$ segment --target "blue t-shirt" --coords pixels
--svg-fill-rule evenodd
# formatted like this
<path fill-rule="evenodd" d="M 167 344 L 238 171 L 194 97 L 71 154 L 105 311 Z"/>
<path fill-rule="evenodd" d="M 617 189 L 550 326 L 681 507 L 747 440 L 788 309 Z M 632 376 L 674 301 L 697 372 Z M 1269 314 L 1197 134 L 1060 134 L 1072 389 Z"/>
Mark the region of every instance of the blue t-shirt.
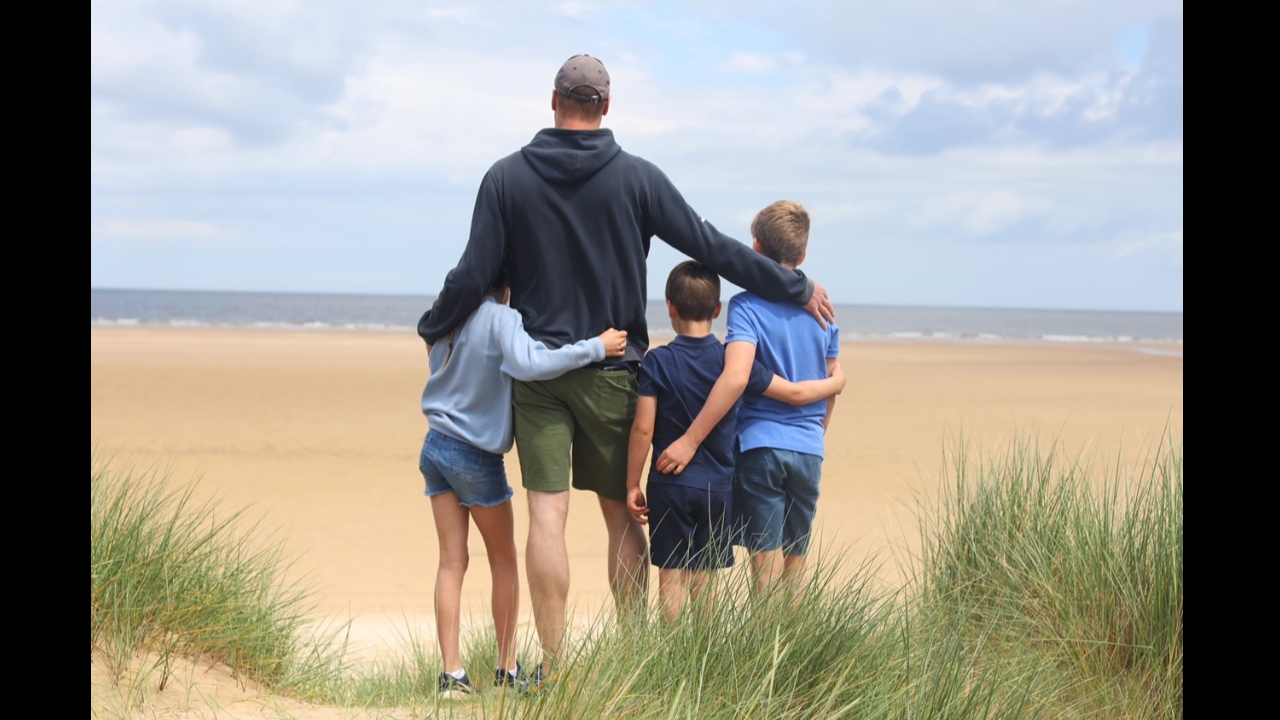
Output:
<path fill-rule="evenodd" d="M 653 463 L 666 448 L 686 432 L 702 408 L 724 367 L 724 347 L 714 335 L 695 337 L 678 335 L 669 344 L 650 350 L 644 358 L 639 374 L 638 394 L 658 399 L 653 437 Z M 706 438 L 681 474 L 663 474 L 651 465 L 648 482 L 717 490 L 731 490 L 734 465 L 734 447 L 737 403 Z M 766 391 L 774 376 L 761 363 L 755 364 L 745 393 L 758 394 Z"/>
<path fill-rule="evenodd" d="M 727 344 L 740 341 L 754 344 L 756 360 L 769 370 L 793 382 L 828 378 L 827 359 L 839 357 L 839 333 L 834 321 L 824 330 L 807 310 L 795 304 L 769 302 L 749 292 L 742 292 L 732 298 L 729 305 Z M 824 457 L 824 420 L 827 402 L 823 400 L 805 405 L 791 405 L 760 396 L 746 396 L 738 412 L 737 436 L 742 452 L 762 447 L 790 450 Z"/>

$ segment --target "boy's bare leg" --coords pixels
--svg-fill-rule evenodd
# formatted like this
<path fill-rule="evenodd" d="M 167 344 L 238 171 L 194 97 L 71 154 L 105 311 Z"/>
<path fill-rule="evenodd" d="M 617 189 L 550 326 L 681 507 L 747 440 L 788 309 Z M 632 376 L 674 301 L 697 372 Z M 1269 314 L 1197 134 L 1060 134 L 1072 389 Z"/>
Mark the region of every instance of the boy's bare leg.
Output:
<path fill-rule="evenodd" d="M 469 522 L 468 509 L 459 504 L 455 493 L 447 492 L 431 497 L 431 506 L 438 538 L 439 558 L 434 599 L 438 639 L 445 672 L 454 672 L 463 668 L 459 650 L 460 605 L 462 584 L 469 560 L 467 545 Z"/>
<path fill-rule="evenodd" d="M 470 510 L 485 543 L 492 579 L 491 604 L 499 651 L 499 663 L 502 668 L 512 670 L 516 667 L 516 642 L 517 616 L 519 604 L 519 584 L 517 554 L 514 538 L 514 525 L 512 503 L 508 501 L 492 507 L 473 506 Z"/>
<path fill-rule="evenodd" d="M 658 572 L 659 580 L 659 599 L 662 605 L 664 617 L 668 622 L 673 621 L 679 614 L 686 600 L 691 570 L 660 568 Z"/>
<path fill-rule="evenodd" d="M 565 536 L 570 491 L 549 492 L 529 490 L 527 496 L 530 520 L 526 550 L 526 566 L 536 627 L 543 652 L 542 665 L 545 673 L 550 673 L 553 664 L 559 653 L 566 622 L 566 609 L 569 586 L 569 565 Z"/>
<path fill-rule="evenodd" d="M 643 527 L 634 520 L 628 511 L 625 502 L 599 497 L 600 508 L 608 531 L 609 540 L 608 555 L 608 567 L 610 586 L 613 593 L 619 619 L 624 622 L 643 611 L 648 585 L 647 543 Z"/>
<path fill-rule="evenodd" d="M 763 590 L 767 588 L 782 575 L 784 568 L 783 554 L 780 550 L 757 551 L 751 555 L 752 568 L 756 583 L 757 590 Z"/>
<path fill-rule="evenodd" d="M 796 555 L 784 554 L 783 567 L 783 576 L 793 587 L 798 588 L 800 584 L 802 576 L 807 564 L 805 555 Z"/>
<path fill-rule="evenodd" d="M 711 583 L 715 570 L 691 570 L 689 579 L 690 593 L 690 597 L 695 599 L 702 598 L 711 588 Z M 711 600 L 710 596 L 706 599 Z"/>

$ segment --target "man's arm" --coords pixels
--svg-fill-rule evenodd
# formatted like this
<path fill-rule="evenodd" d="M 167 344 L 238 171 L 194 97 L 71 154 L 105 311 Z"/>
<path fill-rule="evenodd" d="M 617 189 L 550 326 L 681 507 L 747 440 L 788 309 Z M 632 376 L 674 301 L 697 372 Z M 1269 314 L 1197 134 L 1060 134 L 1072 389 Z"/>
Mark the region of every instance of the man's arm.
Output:
<path fill-rule="evenodd" d="M 659 457 L 656 466 L 659 472 L 680 474 L 692 459 L 699 446 L 739 399 L 749 380 L 755 357 L 756 346 L 748 341 L 729 342 L 726 347 L 724 368 L 698 415 L 685 433 L 668 447 Z"/>
<path fill-rule="evenodd" d="M 789 301 L 805 307 L 825 329 L 827 321 L 834 320 L 834 308 L 823 288 L 800 271 L 785 268 L 746 245 L 718 231 L 713 225 L 697 215 L 666 176 L 657 170 L 652 211 L 653 233 L 676 249 L 702 263 L 727 280 L 767 300 L 778 302 Z"/>
<path fill-rule="evenodd" d="M 656 414 L 656 397 L 641 395 L 637 399 L 637 406 L 629 441 L 627 469 L 627 508 L 638 524 L 646 524 L 648 520 L 648 511 L 646 498 L 640 488 L 640 480 L 651 445 Z"/>
<path fill-rule="evenodd" d="M 419 320 L 417 331 L 428 346 L 445 336 L 479 306 L 502 264 L 506 240 L 496 182 L 491 170 L 482 181 L 475 204 L 468 243 L 456 267 L 448 273 L 444 285 L 432 306 Z"/>
<path fill-rule="evenodd" d="M 809 404 L 838 395 L 844 389 L 846 378 L 838 362 L 828 360 L 829 377 L 825 379 L 796 382 L 789 381 L 776 374 L 764 394 L 766 397 L 793 405 Z M 830 408 L 826 415 L 830 416 Z"/>

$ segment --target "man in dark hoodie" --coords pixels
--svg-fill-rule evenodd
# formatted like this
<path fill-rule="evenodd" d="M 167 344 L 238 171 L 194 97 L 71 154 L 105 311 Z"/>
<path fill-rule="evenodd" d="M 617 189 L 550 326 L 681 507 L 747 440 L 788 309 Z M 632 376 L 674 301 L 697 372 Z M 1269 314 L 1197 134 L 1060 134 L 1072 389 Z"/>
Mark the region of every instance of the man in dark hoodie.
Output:
<path fill-rule="evenodd" d="M 601 123 L 610 106 L 610 79 L 601 61 L 581 54 L 566 61 L 557 74 L 551 101 L 556 127 L 540 131 L 527 146 L 495 163 L 482 180 L 473 214 L 469 242 L 434 303 L 419 321 L 418 332 L 429 346 L 450 333 L 477 308 L 500 268 L 507 269 L 511 289 L 510 306 L 521 312 L 526 332 L 552 349 L 596 336 L 609 327 L 628 331 L 626 354 L 545 382 L 515 383 L 513 394 L 516 444 L 531 517 L 525 562 L 537 629 L 544 654 L 533 681 L 545 678 L 557 656 L 564 630 L 570 568 L 565 536 L 570 486 L 595 491 L 608 532 L 609 580 L 620 614 L 631 612 L 647 593 L 646 534 L 627 512 L 625 483 L 629 435 L 636 404 L 636 371 L 648 347 L 646 260 L 654 235 L 735 284 L 771 301 L 792 301 L 807 308 L 822 325 L 835 314 L 824 290 L 798 270 L 787 269 L 718 231 L 698 215 L 658 167 L 621 149 Z"/>

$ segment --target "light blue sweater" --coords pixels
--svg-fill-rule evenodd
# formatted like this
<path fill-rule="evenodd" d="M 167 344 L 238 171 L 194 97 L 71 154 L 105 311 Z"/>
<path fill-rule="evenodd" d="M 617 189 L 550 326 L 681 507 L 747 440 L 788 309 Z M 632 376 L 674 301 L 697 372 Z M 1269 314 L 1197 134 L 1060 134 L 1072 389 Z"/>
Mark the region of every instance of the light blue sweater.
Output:
<path fill-rule="evenodd" d="M 524 332 L 522 318 L 517 311 L 487 296 L 481 304 L 455 333 L 451 342 L 446 336 L 433 345 L 429 357 L 430 377 L 422 396 L 422 410 L 432 429 L 491 453 L 504 454 L 513 446 L 511 395 L 513 378 L 523 381 L 547 380 L 605 358 L 604 344 L 596 337 L 552 350 Z"/>

